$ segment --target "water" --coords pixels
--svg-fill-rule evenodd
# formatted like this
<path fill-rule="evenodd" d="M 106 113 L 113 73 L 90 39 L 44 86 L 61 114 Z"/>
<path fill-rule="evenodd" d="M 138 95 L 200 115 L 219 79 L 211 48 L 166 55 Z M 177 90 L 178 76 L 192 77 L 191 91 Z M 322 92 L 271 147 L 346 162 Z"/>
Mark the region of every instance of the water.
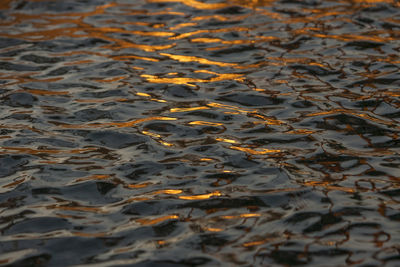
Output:
<path fill-rule="evenodd" d="M 19 0 L 2 0 L 0 4 L 0 80 L 1 84 L 0 157 L 0 265 L 5 266 L 391 266 L 400 266 L 400 111 L 400 2 L 388 0 L 289 1 L 285 0 L 221 1 L 173 0 L 71 0 L 65 1 Z"/>

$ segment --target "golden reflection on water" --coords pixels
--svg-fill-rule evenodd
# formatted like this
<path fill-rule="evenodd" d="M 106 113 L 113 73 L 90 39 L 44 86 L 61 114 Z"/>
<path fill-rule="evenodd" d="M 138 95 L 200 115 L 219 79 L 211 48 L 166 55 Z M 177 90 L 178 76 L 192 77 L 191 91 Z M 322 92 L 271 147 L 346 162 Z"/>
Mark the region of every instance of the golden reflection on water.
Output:
<path fill-rule="evenodd" d="M 214 75 L 217 77 L 212 77 L 208 79 L 187 78 L 185 77 L 175 77 L 171 78 L 167 77 L 159 77 L 155 75 L 142 74 L 141 77 L 146 78 L 147 82 L 154 83 L 168 84 L 185 85 L 192 87 L 196 87 L 195 83 L 208 83 L 228 80 L 232 80 L 243 81 L 243 75 L 239 74 L 227 73 L 217 73 L 205 70 L 198 70 L 197 73 L 205 73 Z"/>
<path fill-rule="evenodd" d="M 141 224 L 144 225 L 152 225 L 157 224 L 164 221 L 174 219 L 179 219 L 179 216 L 175 215 L 167 215 L 158 218 L 152 219 L 137 219 L 136 221 Z"/>
<path fill-rule="evenodd" d="M 236 146 L 230 146 L 229 148 L 236 150 L 242 151 L 252 155 L 262 155 L 270 153 L 275 153 L 282 152 L 281 150 L 275 149 L 267 149 L 265 148 L 257 150 L 249 148 L 242 147 Z"/>
<path fill-rule="evenodd" d="M 185 108 L 174 108 L 170 109 L 171 114 L 172 113 L 179 112 L 186 112 L 190 111 L 203 110 L 209 109 L 209 107 L 203 106 L 199 107 Z"/>
<path fill-rule="evenodd" d="M 212 197 L 217 196 L 217 197 L 222 195 L 221 192 L 217 191 L 214 192 L 206 194 L 195 195 L 189 196 L 191 195 L 185 196 L 179 196 L 179 199 L 188 200 L 201 200 L 208 199 Z"/>
<path fill-rule="evenodd" d="M 204 121 L 194 121 L 187 123 L 190 125 L 194 125 L 209 126 L 222 126 L 225 124 L 221 123 L 217 123 Z"/>
<path fill-rule="evenodd" d="M 177 120 L 177 118 L 167 117 L 149 117 L 147 118 L 137 119 L 126 122 L 118 122 L 102 123 L 82 124 L 77 124 L 71 125 L 73 124 L 56 123 L 59 125 L 63 128 L 75 129 L 86 128 L 101 128 L 105 127 L 112 126 L 120 128 L 127 127 L 131 127 L 137 124 L 148 121 L 157 120 L 166 121 Z"/>
<path fill-rule="evenodd" d="M 389 6 L 394 14 L 400 3 L 389 0 L 340 0 L 314 4 L 268 0 L 199 1 L 195 0 L 154 0 L 121 4 L 117 1 L 97 6 L 89 11 L 59 12 L 23 12 L 13 8 L 14 0 L 2 0 L 0 10 L 10 10 L 0 22 L 0 37 L 26 42 L 1 49 L 4 72 L 0 74 L 3 83 L 2 100 L 6 109 L 0 127 L 2 144 L 0 155 L 15 160 L 28 156 L 29 165 L 22 160 L 14 166 L 1 184 L 2 192 L 14 192 L 22 188 L 39 189 L 33 203 L 26 206 L 38 215 L 55 216 L 67 220 L 75 228 L 45 233 L 24 233 L 8 236 L 9 240 L 50 239 L 73 236 L 88 240 L 119 236 L 148 225 L 155 234 L 146 240 L 127 241 L 123 248 L 113 248 L 108 253 L 129 253 L 148 244 L 161 250 L 173 244 L 195 243 L 207 255 L 229 258 L 232 251 L 255 260 L 250 265 L 272 265 L 255 259 L 272 257 L 275 252 L 284 252 L 293 243 L 293 254 L 281 257 L 297 259 L 296 265 L 323 254 L 325 250 L 309 252 L 310 247 L 338 249 L 326 253 L 346 255 L 346 264 L 361 264 L 364 260 L 350 260 L 353 253 L 352 242 L 369 237 L 368 244 L 377 256 L 382 251 L 375 249 L 395 249 L 398 238 L 383 231 L 393 232 L 392 225 L 398 221 L 398 191 L 400 178 L 398 170 L 398 98 L 398 27 L 400 20 L 395 16 L 365 18 L 360 15 Z M 97 146 L 85 144 L 85 133 L 106 130 L 146 136 L 148 142 L 116 149 L 103 144 Z M 107 205 L 68 194 L 71 188 L 92 185 L 96 196 Z M 103 216 L 122 213 L 125 221 L 109 223 Z M 72 47 L 58 51 L 62 44 L 45 45 L 66 39 Z M 366 234 L 359 235 L 351 230 L 365 222 Z M 29 61 L 30 53 L 42 56 L 48 62 Z M 67 141 L 63 147 L 42 138 Z M 371 213 L 374 220 L 389 220 L 388 226 L 369 220 Z M 367 207 L 349 212 L 341 206 Z M 24 214 L 9 217 L 17 225 Z M 197 237 L 188 242 L 182 231 Z M 24 96 L 31 96 L 31 102 L 17 102 Z M 39 44 L 43 45 L 42 51 L 29 50 Z M 211 234 L 215 243 L 202 241 Z M 7 256 L 0 263 L 7 264 L 13 257 Z M 104 116 L 92 116 L 92 112 L 104 112 Z M 84 43 L 96 39 L 100 44 Z"/>
<path fill-rule="evenodd" d="M 203 10 L 212 9 L 216 9 L 223 8 L 228 6 L 228 4 L 222 3 L 207 3 L 199 1 L 193 0 L 150 0 L 147 2 L 154 3 L 162 3 L 167 2 L 171 3 L 172 2 L 181 3 L 194 8 L 199 9 L 205 9 Z"/>
<path fill-rule="evenodd" d="M 230 219 L 245 218 L 249 218 L 260 217 L 261 215 L 262 214 L 254 213 L 244 213 L 246 214 L 234 215 L 229 215 L 221 216 L 222 219 Z"/>
<path fill-rule="evenodd" d="M 36 95 L 47 95 L 51 96 L 58 95 L 69 95 L 69 92 L 65 91 L 52 91 L 36 89 L 25 89 L 18 92 L 27 92 Z"/>
<path fill-rule="evenodd" d="M 212 61 L 207 59 L 193 56 L 175 55 L 164 53 L 160 53 L 160 55 L 169 57 L 170 58 L 174 60 L 176 60 L 180 62 L 197 62 L 203 64 L 212 65 L 216 65 L 222 67 L 232 67 L 237 66 L 237 64 L 231 63 L 225 63 L 216 61 Z"/>
<path fill-rule="evenodd" d="M 168 194 L 173 195 L 182 193 L 184 191 L 177 189 L 164 189 L 166 190 L 161 190 L 154 193 L 155 194 Z"/>

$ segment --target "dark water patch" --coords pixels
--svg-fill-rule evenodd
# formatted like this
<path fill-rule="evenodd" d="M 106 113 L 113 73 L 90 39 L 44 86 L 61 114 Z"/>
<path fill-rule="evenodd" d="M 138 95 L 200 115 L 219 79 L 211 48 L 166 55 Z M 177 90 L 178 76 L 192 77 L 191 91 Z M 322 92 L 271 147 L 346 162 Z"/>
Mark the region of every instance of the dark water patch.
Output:
<path fill-rule="evenodd" d="M 54 53 L 61 52 L 66 52 L 78 49 L 86 49 L 103 45 L 108 44 L 108 41 L 102 39 L 96 38 L 91 38 L 77 39 L 73 41 L 75 42 L 70 42 L 70 40 L 66 39 L 58 38 L 57 40 L 49 41 L 44 41 L 35 43 L 34 49 L 39 51 L 56 52 Z"/>
<path fill-rule="evenodd" d="M 104 90 L 102 91 L 90 90 L 82 93 L 81 97 L 94 98 L 103 98 L 115 96 L 126 96 L 126 93 L 121 90 L 117 89 L 113 89 L 115 90 Z M 83 85 L 75 85 L 78 87 L 82 87 L 90 89 L 100 89 L 99 87 L 93 86 L 89 86 L 85 84 L 81 84 Z"/>
<path fill-rule="evenodd" d="M 41 217 L 39 218 L 30 218 L 17 223 L 13 224 L 6 229 L 1 230 L 6 234 L 25 233 L 40 233 L 49 232 L 61 229 L 68 229 L 69 225 L 68 220 L 64 219 L 59 219 L 51 217 Z"/>
<path fill-rule="evenodd" d="M 115 131 L 96 131 L 89 133 L 86 137 L 85 141 L 87 141 L 94 144 L 103 145 L 107 147 L 121 149 L 119 148 L 124 148 L 130 146 L 139 144 L 145 142 L 146 139 L 144 137 L 134 134 L 128 134 L 122 133 Z"/>
<path fill-rule="evenodd" d="M 294 266 L 298 265 L 302 265 L 306 264 L 310 262 L 310 258 L 306 257 L 304 257 L 304 253 L 300 251 L 283 250 L 280 250 L 276 251 L 272 251 L 269 255 L 276 263 L 281 264 Z"/>
<path fill-rule="evenodd" d="M 398 84 L 400 80 L 399 78 L 377 78 L 375 79 L 368 79 L 356 82 L 346 87 L 362 86 L 371 85 L 377 84 L 378 85 L 389 85 L 394 84 L 392 83 Z"/>
<path fill-rule="evenodd" d="M 252 46 L 248 46 L 242 45 L 240 46 L 236 46 L 236 47 L 221 49 L 217 51 L 219 52 L 213 52 L 211 55 L 215 57 L 223 57 L 230 54 L 243 53 L 243 52 L 254 51 L 256 47 Z"/>
<path fill-rule="evenodd" d="M 383 43 L 372 42 L 364 41 L 354 41 L 346 44 L 346 46 L 350 47 L 354 47 L 358 49 L 365 50 L 363 49 L 377 48 L 384 45 Z"/>
<path fill-rule="evenodd" d="M 304 233 L 309 233 L 323 230 L 325 228 L 338 223 L 342 221 L 342 218 L 338 216 L 337 216 L 334 214 L 329 213 L 321 215 L 318 221 L 312 224 L 304 229 L 303 230 Z"/>
<path fill-rule="evenodd" d="M 308 101 L 295 101 L 297 102 L 293 102 L 291 105 L 296 108 L 309 108 L 314 106 L 314 104 L 312 102 Z"/>
<path fill-rule="evenodd" d="M 149 177 L 149 176 L 160 173 L 165 167 L 161 164 L 154 162 L 139 162 L 135 164 L 124 164 L 120 166 L 119 166 L 117 170 L 123 172 L 126 176 L 127 177 L 131 179 L 137 179 Z"/>
<path fill-rule="evenodd" d="M 0 37 L 0 49 L 1 49 L 12 46 L 12 47 L 26 43 L 24 41 L 19 39 L 11 38 Z"/>
<path fill-rule="evenodd" d="M 86 109 L 78 111 L 74 113 L 75 118 L 81 121 L 87 122 L 101 119 L 108 119 L 112 118 L 110 112 L 92 108 L 88 108 L 90 109 Z"/>
<path fill-rule="evenodd" d="M 23 259 L 7 265 L 8 266 L 16 266 L 14 267 L 21 266 L 30 266 L 34 265 L 39 266 L 46 266 L 51 258 L 51 255 L 47 253 L 43 253 L 41 254 L 39 253 L 38 255 L 27 257 Z"/>
<path fill-rule="evenodd" d="M 18 4 L 15 8 L 20 11 L 28 11 L 37 13 L 46 12 L 62 13 L 69 12 L 77 12 L 88 11 L 92 9 L 97 5 L 104 3 L 103 1 L 92 1 L 88 6 L 86 1 L 82 1 L 66 2 L 57 5 L 57 4 L 51 1 L 30 2 L 24 1 Z"/>
<path fill-rule="evenodd" d="M 21 59 L 27 61 L 39 64 L 52 64 L 57 63 L 63 60 L 62 58 L 58 58 L 41 56 L 32 54 L 28 54 L 21 57 Z"/>
<path fill-rule="evenodd" d="M 216 262 L 211 259 L 203 257 L 194 257 L 192 258 L 191 258 L 179 261 L 173 260 L 165 260 L 151 261 L 151 260 L 140 262 L 132 265 L 130 266 L 139 267 L 148 267 L 152 266 L 161 267 L 178 267 L 199 266 L 204 266 L 208 264 L 217 264 L 217 262 Z"/>
<path fill-rule="evenodd" d="M 25 165 L 29 163 L 29 156 L 17 155 L 4 155 L 0 156 L 0 177 L 6 177 L 17 172 L 18 171 Z"/>
<path fill-rule="evenodd" d="M 32 194 L 35 195 L 57 195 L 61 194 L 61 190 L 59 188 L 43 187 L 41 188 L 36 188 L 32 189 Z"/>
<path fill-rule="evenodd" d="M 47 138 L 13 138 L 12 140 L 8 140 L 4 142 L 5 147 L 6 146 L 23 146 L 35 144 L 50 145 L 56 147 L 68 147 L 70 148 L 77 147 L 77 144 L 67 141 L 67 140 Z"/>
<path fill-rule="evenodd" d="M 8 216 L 4 216 L 0 219 L 0 223 L 3 225 L 5 224 L 8 225 L 1 230 L 2 231 L 3 231 L 7 230 L 17 222 L 22 220 L 28 216 L 35 213 L 33 211 L 25 210 L 19 213 Z"/>
<path fill-rule="evenodd" d="M 216 11 L 215 13 L 220 14 L 237 15 L 241 14 L 245 12 L 245 9 L 239 6 L 230 6 L 225 8 L 217 10 Z"/>
<path fill-rule="evenodd" d="M 335 75 L 341 74 L 340 73 L 340 71 L 330 70 L 326 69 L 322 67 L 316 66 L 297 65 L 294 65 L 290 67 L 297 71 L 302 72 L 304 72 L 308 74 L 320 76 Z"/>
<path fill-rule="evenodd" d="M 207 210 L 210 209 L 215 209 L 236 208 L 240 208 L 250 206 L 265 207 L 269 206 L 263 202 L 265 201 L 263 201 L 256 197 L 242 197 L 244 198 L 240 198 L 234 199 L 228 198 L 212 199 L 208 200 L 194 201 L 190 203 L 182 205 L 184 206 L 182 207 L 188 207 Z"/>
<path fill-rule="evenodd" d="M 197 95 L 190 87 L 186 86 L 179 85 L 175 85 L 173 86 L 169 86 L 165 91 L 167 95 L 170 95 L 174 97 L 181 98 L 185 98 L 196 97 Z"/>
<path fill-rule="evenodd" d="M 0 68 L 1 70 L 10 71 L 39 71 L 43 70 L 47 68 L 47 66 L 43 67 L 27 66 L 29 65 L 16 64 L 8 62 L 0 62 Z"/>
<path fill-rule="evenodd" d="M 219 98 L 218 100 L 223 101 L 237 103 L 246 106 L 257 106 L 276 105 L 282 103 L 283 101 L 282 99 L 256 95 L 236 94 L 229 94 L 231 95 L 224 96 Z"/>
<path fill-rule="evenodd" d="M 57 76 L 64 75 L 68 73 L 70 73 L 76 70 L 76 67 L 62 67 L 58 68 L 54 70 L 53 70 L 46 75 L 50 76 Z"/>
<path fill-rule="evenodd" d="M 236 168 L 242 168 L 246 169 L 247 168 L 251 168 L 256 166 L 259 165 L 258 162 L 254 161 L 255 160 L 250 159 L 243 155 L 232 155 L 231 157 L 230 155 L 224 163 L 224 165 L 229 166 Z M 231 177 L 235 178 L 240 176 L 239 175 L 234 175 Z M 217 176 L 219 175 L 214 175 Z"/>
<path fill-rule="evenodd" d="M 177 125 L 170 123 L 166 123 L 158 122 L 156 123 L 149 123 L 144 125 L 144 129 L 153 131 L 157 133 L 161 133 L 162 134 L 167 133 L 181 137 L 191 137 L 198 136 L 202 134 L 202 132 L 196 129 L 190 128 L 192 127 L 176 126 Z"/>
<path fill-rule="evenodd" d="M 131 204 L 124 207 L 123 214 L 132 215 L 158 215 L 164 212 L 167 208 L 168 207 L 172 207 L 169 205 L 165 206 L 165 203 L 163 203 L 159 201 L 148 201 L 146 202 L 140 202 L 135 204 Z"/>
<path fill-rule="evenodd" d="M 305 142 L 303 143 L 308 143 L 313 141 L 312 137 L 307 136 L 294 138 L 292 136 L 288 136 L 287 138 L 282 137 L 281 139 L 276 138 L 272 138 L 258 139 L 252 140 L 252 143 L 256 145 L 262 145 L 274 143 L 279 143 L 283 144 L 292 143 L 300 143 Z"/>

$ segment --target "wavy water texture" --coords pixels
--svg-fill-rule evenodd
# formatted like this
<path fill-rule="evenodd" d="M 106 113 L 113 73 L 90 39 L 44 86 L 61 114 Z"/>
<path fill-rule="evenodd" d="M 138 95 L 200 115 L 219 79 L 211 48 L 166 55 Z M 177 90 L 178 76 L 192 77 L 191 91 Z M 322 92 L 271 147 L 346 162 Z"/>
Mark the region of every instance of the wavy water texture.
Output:
<path fill-rule="evenodd" d="M 394 0 L 209 0 L 67 0 L 2 0 L 0 4 L 0 140 L 0 266 L 400 266 L 400 99 L 400 3 Z"/>

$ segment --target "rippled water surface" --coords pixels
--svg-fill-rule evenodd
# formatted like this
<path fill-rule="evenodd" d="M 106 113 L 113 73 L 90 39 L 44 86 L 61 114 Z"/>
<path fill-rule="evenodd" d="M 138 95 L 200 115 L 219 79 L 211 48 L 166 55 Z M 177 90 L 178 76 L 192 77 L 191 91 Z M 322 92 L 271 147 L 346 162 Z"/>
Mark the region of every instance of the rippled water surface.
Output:
<path fill-rule="evenodd" d="M 0 228 L 0 264 L 7 266 L 327 266 L 400 266 L 400 3 L 392 0 L 203 0 L 0 0 Z"/>

